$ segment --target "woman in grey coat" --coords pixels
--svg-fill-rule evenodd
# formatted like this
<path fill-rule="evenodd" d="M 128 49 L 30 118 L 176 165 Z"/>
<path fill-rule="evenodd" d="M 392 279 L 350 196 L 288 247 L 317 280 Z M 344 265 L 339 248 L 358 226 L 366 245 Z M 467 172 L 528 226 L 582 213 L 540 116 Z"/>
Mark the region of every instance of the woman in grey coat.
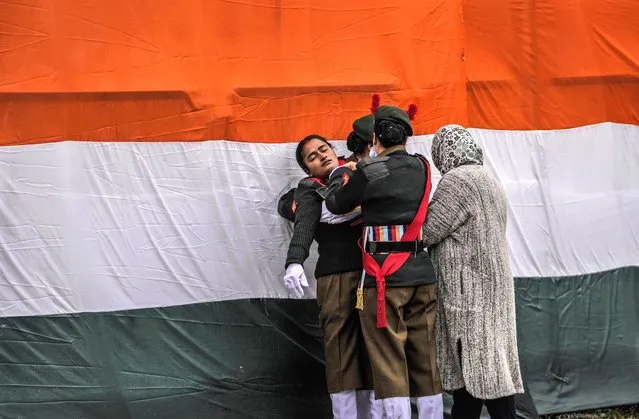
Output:
<path fill-rule="evenodd" d="M 453 392 L 452 418 L 479 418 L 484 402 L 492 418 L 515 418 L 515 394 L 524 392 L 518 357 L 515 312 L 514 282 L 509 263 L 506 238 L 507 200 L 502 187 L 483 166 L 483 153 L 468 131 L 459 125 L 447 125 L 438 130 L 433 140 L 432 158 L 442 177 L 430 202 L 423 236 L 434 264 L 439 282 L 438 290 L 437 333 L 437 358 L 444 389 Z"/>

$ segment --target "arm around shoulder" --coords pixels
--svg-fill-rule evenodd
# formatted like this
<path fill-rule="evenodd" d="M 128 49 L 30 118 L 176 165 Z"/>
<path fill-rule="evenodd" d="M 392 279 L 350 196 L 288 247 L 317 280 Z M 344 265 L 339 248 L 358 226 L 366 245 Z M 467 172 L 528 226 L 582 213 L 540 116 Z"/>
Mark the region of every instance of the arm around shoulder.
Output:
<path fill-rule="evenodd" d="M 453 233 L 467 221 L 470 216 L 469 205 L 469 194 L 471 190 L 464 180 L 453 173 L 448 173 L 443 176 L 436 189 L 432 199 L 429 205 L 427 216 L 423 229 L 423 236 L 425 244 L 430 247 L 439 243 Z"/>
<path fill-rule="evenodd" d="M 327 188 L 327 192 L 325 200 L 327 209 L 334 214 L 345 214 L 353 210 L 360 204 L 364 193 L 365 185 L 365 177 L 359 170 L 354 171 L 347 167 L 342 166 L 332 172 Z"/>

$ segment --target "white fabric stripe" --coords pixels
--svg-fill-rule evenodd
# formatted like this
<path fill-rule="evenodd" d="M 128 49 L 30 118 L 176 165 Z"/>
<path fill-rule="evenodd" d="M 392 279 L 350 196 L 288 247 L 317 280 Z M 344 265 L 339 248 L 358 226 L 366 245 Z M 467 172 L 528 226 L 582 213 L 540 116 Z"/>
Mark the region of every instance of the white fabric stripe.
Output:
<path fill-rule="evenodd" d="M 11 316 L 115 310 L 244 298 L 289 297 L 281 281 L 291 226 L 276 214 L 277 198 L 303 176 L 293 157 L 295 144 L 272 145 L 215 141 L 200 143 L 117 143 L 71 142 L 0 148 L 0 287 L 0 316 Z M 578 275 L 639 263 L 639 126 L 602 124 L 574 129 L 542 132 L 472 130 L 484 147 L 488 166 L 501 177 L 510 199 L 509 234 L 513 270 L 516 276 Z M 429 156 L 430 136 L 412 138 L 408 150 Z M 308 277 L 313 277 L 314 257 L 306 263 Z M 344 151 L 343 141 L 336 146 Z"/>

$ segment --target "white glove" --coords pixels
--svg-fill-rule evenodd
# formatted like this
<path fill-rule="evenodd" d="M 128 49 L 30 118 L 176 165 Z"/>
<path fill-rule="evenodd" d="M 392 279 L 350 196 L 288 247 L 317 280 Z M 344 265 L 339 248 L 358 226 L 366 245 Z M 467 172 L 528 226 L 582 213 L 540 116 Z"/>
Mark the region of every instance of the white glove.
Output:
<path fill-rule="evenodd" d="M 295 263 L 288 265 L 284 279 L 284 283 L 287 288 L 291 293 L 292 291 L 297 298 L 302 298 L 304 295 L 303 287 L 308 287 L 309 285 L 302 265 Z"/>

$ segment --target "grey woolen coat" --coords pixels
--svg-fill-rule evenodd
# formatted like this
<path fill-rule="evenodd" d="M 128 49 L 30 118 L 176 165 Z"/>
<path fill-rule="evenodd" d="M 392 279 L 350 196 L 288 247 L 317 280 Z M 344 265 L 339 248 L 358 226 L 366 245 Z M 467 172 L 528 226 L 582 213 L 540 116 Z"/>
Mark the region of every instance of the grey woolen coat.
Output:
<path fill-rule="evenodd" d="M 506 238 L 507 200 L 503 188 L 483 166 L 483 153 L 468 131 L 458 125 L 449 125 L 440 129 L 435 136 L 432 148 L 433 162 L 442 175 L 429 206 L 424 228 L 424 237 L 439 280 L 436 337 L 438 364 L 444 388 L 449 391 L 465 387 L 470 394 L 479 399 L 494 399 L 523 392 L 517 345 L 514 282 L 509 262 Z M 458 342 L 461 343 L 461 365 L 458 355 Z"/>

